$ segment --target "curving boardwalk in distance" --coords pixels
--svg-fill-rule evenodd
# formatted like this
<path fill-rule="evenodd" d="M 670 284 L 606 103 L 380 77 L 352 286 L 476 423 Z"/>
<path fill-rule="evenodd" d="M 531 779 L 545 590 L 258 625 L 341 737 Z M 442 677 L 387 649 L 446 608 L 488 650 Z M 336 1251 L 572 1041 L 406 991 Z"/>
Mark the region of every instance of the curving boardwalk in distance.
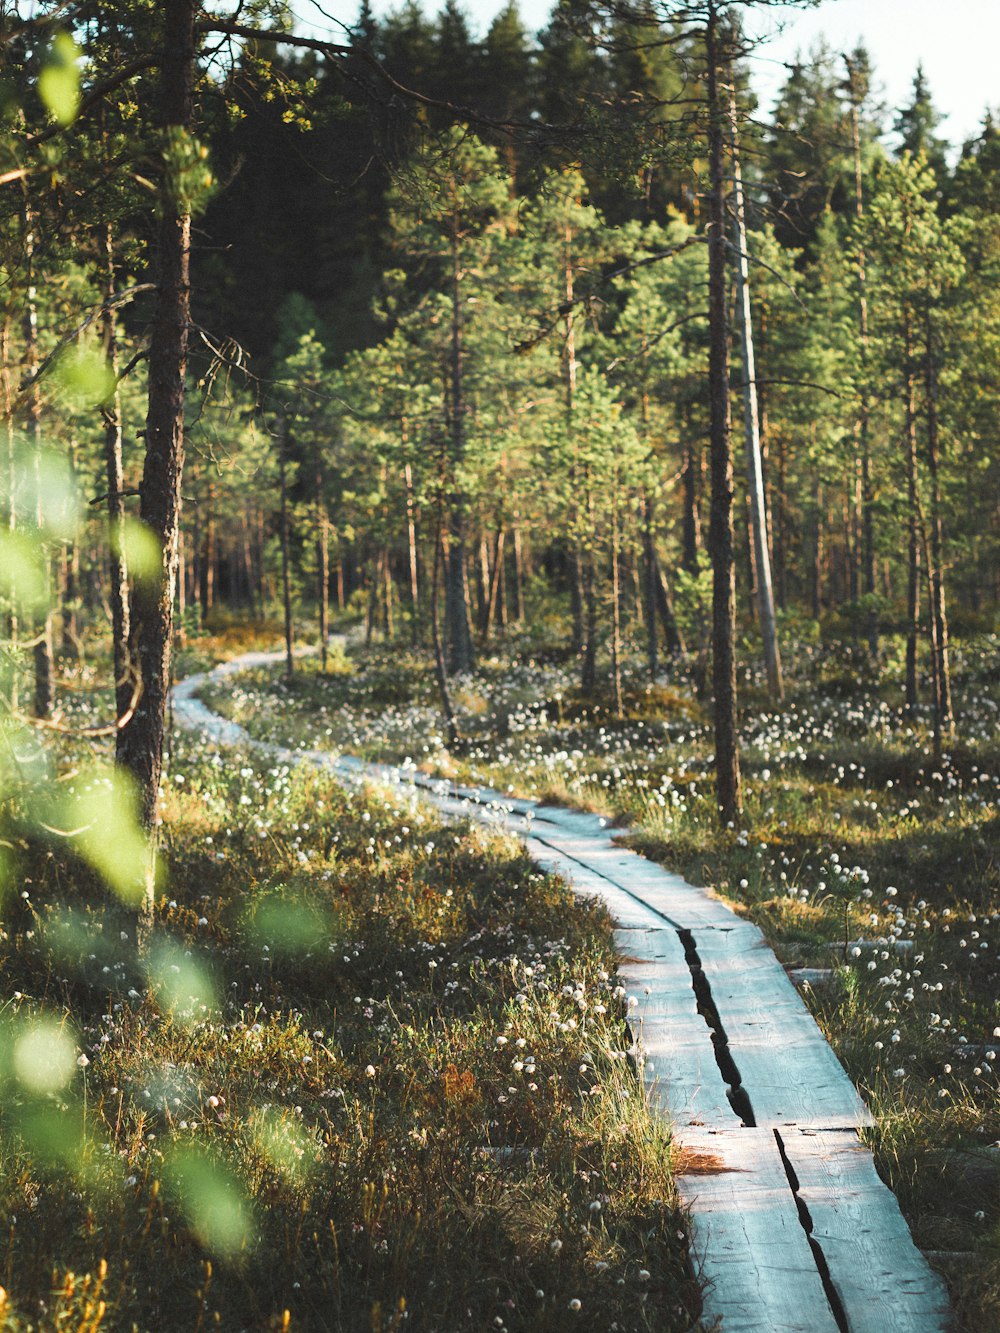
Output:
<path fill-rule="evenodd" d="M 949 1325 L 946 1291 L 914 1244 L 893 1193 L 882 1182 L 857 1132 L 874 1121 L 763 935 L 714 896 L 621 846 L 600 817 L 430 778 L 414 770 L 255 741 L 240 727 L 211 712 L 196 696 L 204 685 L 245 669 L 283 660 L 283 653 L 253 653 L 183 681 L 172 691 L 175 720 L 213 744 L 245 746 L 281 761 L 315 763 L 346 784 L 377 781 L 414 788 L 445 815 L 467 817 L 516 832 L 539 867 L 561 874 L 578 893 L 603 899 L 615 920 L 621 979 L 632 1000 L 629 1019 L 651 1104 L 669 1123 L 684 1150 L 678 1184 L 691 1213 L 692 1254 L 706 1285 L 703 1319 L 726 1333 L 943 1333 Z"/>

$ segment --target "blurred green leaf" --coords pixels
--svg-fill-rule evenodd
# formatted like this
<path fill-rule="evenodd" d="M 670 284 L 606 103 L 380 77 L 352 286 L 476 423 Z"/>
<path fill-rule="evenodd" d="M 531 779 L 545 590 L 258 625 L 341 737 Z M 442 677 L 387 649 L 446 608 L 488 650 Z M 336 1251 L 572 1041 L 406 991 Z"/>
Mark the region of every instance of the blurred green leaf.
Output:
<path fill-rule="evenodd" d="M 162 939 L 152 947 L 149 964 L 150 982 L 160 1007 L 180 1018 L 186 1015 L 192 1019 L 201 1015 L 201 1008 L 218 1009 L 220 996 L 206 965 L 191 955 L 178 940 Z"/>
<path fill-rule="evenodd" d="M 106 401 L 113 394 L 116 383 L 115 375 L 102 350 L 93 343 L 79 343 L 66 350 L 57 358 L 51 374 L 53 390 L 61 403 L 72 411 L 87 411 Z"/>
<path fill-rule="evenodd" d="M 0 567 L 1 571 L 0 596 L 8 598 L 25 611 L 43 609 L 47 603 L 48 589 L 44 570 L 41 541 L 35 533 L 10 532 L 6 529 L 0 529 Z"/>
<path fill-rule="evenodd" d="M 241 1184 L 230 1170 L 203 1150 L 196 1147 L 182 1147 L 174 1150 L 165 1163 L 165 1173 L 168 1183 L 177 1196 L 191 1229 L 206 1248 L 231 1260 L 254 1245 L 254 1233 L 251 1204 Z"/>
<path fill-rule="evenodd" d="M 57 1105 L 47 1102 L 34 1102 L 13 1108 L 11 1118 L 23 1145 L 32 1156 L 44 1163 L 76 1172 L 82 1167 L 84 1155 L 83 1121 L 80 1109 L 77 1105 Z"/>
<path fill-rule="evenodd" d="M 274 953 L 299 954 L 309 952 L 328 943 L 333 932 L 333 923 L 329 915 L 316 904 L 308 901 L 302 895 L 288 889 L 259 898 L 249 909 L 244 916 L 244 928 L 248 936 L 258 945 L 267 945 Z"/>
<path fill-rule="evenodd" d="M 124 523 L 123 545 L 126 565 L 130 576 L 141 581 L 158 579 L 162 570 L 162 547 L 157 537 L 148 526 L 138 519 L 127 517 Z"/>
<path fill-rule="evenodd" d="M 77 60 L 79 49 L 71 36 L 64 32 L 56 34 L 49 50 L 48 59 L 39 76 L 38 87 L 41 99 L 55 120 L 64 125 L 70 125 L 76 117 L 80 103 L 80 78 Z"/>
<path fill-rule="evenodd" d="M 102 876 L 117 895 L 128 905 L 138 906 L 143 900 L 151 853 L 148 839 L 139 822 L 137 793 L 131 776 L 118 768 L 94 768 L 79 774 L 73 792 L 64 798 L 59 815 L 64 829 L 72 832 L 78 851 Z"/>
<path fill-rule="evenodd" d="M 273 1169 L 290 1182 L 300 1181 L 308 1174 L 313 1161 L 315 1144 L 300 1124 L 273 1108 L 269 1108 L 258 1113 L 253 1122 L 253 1132 L 258 1151 Z"/>
<path fill-rule="evenodd" d="M 76 1069 L 77 1051 L 76 1042 L 64 1025 L 51 1016 L 42 1016 L 28 1021 L 15 1037 L 12 1052 L 12 1070 L 22 1087 L 34 1094 L 42 1095 L 61 1092 L 71 1080 Z"/>
<path fill-rule="evenodd" d="M 75 537 L 79 513 L 79 493 L 67 459 L 53 450 L 47 448 L 35 462 L 33 468 L 37 507 L 42 517 L 45 538 L 58 540 L 71 540 Z"/>

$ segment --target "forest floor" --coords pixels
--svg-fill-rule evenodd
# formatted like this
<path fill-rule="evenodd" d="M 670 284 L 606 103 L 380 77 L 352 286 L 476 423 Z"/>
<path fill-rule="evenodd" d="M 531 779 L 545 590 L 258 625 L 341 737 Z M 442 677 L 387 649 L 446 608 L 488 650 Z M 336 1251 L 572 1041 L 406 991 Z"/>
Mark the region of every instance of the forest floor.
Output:
<path fill-rule="evenodd" d="M 0 1210 L 0 1330 L 331 1329 L 691 1329 L 701 1302 L 688 1263 L 686 1221 L 674 1191 L 670 1136 L 647 1110 L 627 1052 L 623 1005 L 607 913 L 574 897 L 562 880 L 535 871 L 516 839 L 441 820 L 404 794 L 373 788 L 347 795 L 317 770 L 216 750 L 178 735 L 170 761 L 165 807 L 165 871 L 154 945 L 145 964 L 135 958 L 131 920 L 73 855 L 68 841 L 20 826 L 14 853 L 23 894 L 7 902 L 0 945 L 5 998 L 0 1004 Z M 67 722 L 90 721 L 108 702 L 91 665 L 66 671 L 61 697 Z M 198 642 L 184 664 L 193 669 L 269 640 L 240 632 Z M 46 770 L 73 785 L 89 747 L 64 736 Z"/>
<path fill-rule="evenodd" d="M 210 705 L 261 738 L 415 764 L 424 770 L 594 809 L 631 828 L 631 844 L 695 881 L 712 885 L 762 928 L 786 964 L 820 970 L 805 994 L 821 1025 L 878 1118 L 871 1140 L 880 1170 L 896 1191 L 919 1244 L 947 1276 L 962 1328 L 1000 1329 L 1000 960 L 1000 703 L 995 636 L 957 644 L 954 657 L 958 739 L 935 760 L 925 715 L 911 721 L 902 717 L 898 653 L 892 643 L 877 677 L 858 651 L 802 645 L 786 653 L 787 697 L 780 709 L 768 704 L 752 671 L 743 682 L 746 813 L 743 828 L 719 830 L 714 812 L 709 714 L 681 670 L 650 687 L 637 668 L 626 681 L 626 719 L 616 720 L 604 704 L 580 697 L 570 664 L 540 644 L 512 641 L 454 687 L 463 743 L 448 751 L 426 657 L 377 647 L 338 654 L 324 673 L 307 661 L 289 685 L 273 669 L 246 673 L 207 695 Z"/>

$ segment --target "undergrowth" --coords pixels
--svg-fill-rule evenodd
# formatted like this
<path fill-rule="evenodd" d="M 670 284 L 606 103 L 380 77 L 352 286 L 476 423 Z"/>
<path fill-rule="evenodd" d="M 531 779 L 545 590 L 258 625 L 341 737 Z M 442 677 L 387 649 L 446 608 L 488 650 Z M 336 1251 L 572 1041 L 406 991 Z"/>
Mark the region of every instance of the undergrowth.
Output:
<path fill-rule="evenodd" d="M 11 869 L 24 889 L 6 908 L 0 942 L 4 992 L 0 1014 L 0 1213 L 0 1329 L 183 1329 L 691 1329 L 699 1304 L 672 1180 L 670 1138 L 647 1114 L 630 1062 L 607 916 L 533 869 L 514 840 L 440 823 L 396 793 L 343 794 L 316 771 L 200 752 L 181 742 L 173 755 L 164 808 L 166 869 L 152 947 L 138 959 L 133 924 L 59 838 L 20 838 Z"/>
<path fill-rule="evenodd" d="M 269 672 L 249 673 L 211 695 L 214 704 L 261 736 L 418 764 L 427 770 L 602 812 L 628 826 L 631 845 L 719 892 L 763 929 L 786 965 L 819 968 L 825 974 L 803 993 L 878 1118 L 871 1138 L 879 1168 L 897 1191 L 917 1241 L 947 1275 L 963 1328 L 1000 1329 L 1000 961 L 1000 705 L 994 634 L 957 644 L 954 653 L 956 739 L 935 757 L 926 707 L 911 718 L 903 713 L 900 645 L 887 641 L 877 666 L 850 645 L 786 644 L 787 697 L 779 707 L 768 702 L 757 669 L 743 668 L 741 726 L 746 802 L 742 826 L 720 829 L 715 809 L 710 713 L 681 662 L 651 686 L 637 661 L 626 674 L 626 717 L 614 718 L 605 699 L 581 697 L 572 665 L 523 640 L 482 662 L 476 675 L 453 682 L 463 742 L 448 750 L 426 657 L 404 651 L 356 650 L 326 678 L 308 664 L 290 684 Z"/>

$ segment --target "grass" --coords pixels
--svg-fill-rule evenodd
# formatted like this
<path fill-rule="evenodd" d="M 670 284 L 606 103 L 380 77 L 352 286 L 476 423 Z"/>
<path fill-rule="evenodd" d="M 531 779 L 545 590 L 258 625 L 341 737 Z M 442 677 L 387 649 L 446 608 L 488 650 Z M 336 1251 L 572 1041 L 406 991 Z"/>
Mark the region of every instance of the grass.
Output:
<path fill-rule="evenodd" d="M 7 902 L 0 934 L 0 1214 L 0 1329 L 343 1329 L 691 1329 L 700 1305 L 672 1180 L 670 1136 L 648 1116 L 629 1060 L 608 918 L 532 867 L 515 841 L 435 820 L 394 792 L 345 795 L 314 770 L 201 753 L 181 740 L 173 753 L 164 809 L 166 876 L 149 957 L 136 958 L 133 921 L 73 854 L 72 844 L 32 827 L 31 811 L 7 793 L 8 881 L 24 887 Z M 88 683 L 82 675 L 67 711 L 84 716 Z M 71 786 L 70 746 L 51 757 Z"/>
<path fill-rule="evenodd" d="M 761 926 L 786 964 L 829 968 L 831 979 L 807 992 L 807 1000 L 879 1119 L 871 1138 L 879 1168 L 897 1191 L 918 1242 L 946 1272 L 963 1329 L 1000 1329 L 1000 819 L 1000 708 L 997 637 L 985 635 L 954 647 L 957 740 L 935 759 L 927 710 L 908 720 L 901 709 L 900 645 L 887 642 L 878 671 L 850 646 L 798 644 L 786 650 L 787 700 L 778 708 L 766 701 L 756 669 L 744 667 L 742 733 L 747 808 L 741 828 L 720 829 L 715 814 L 710 720 L 682 668 L 650 687 L 636 663 L 626 681 L 627 717 L 615 720 L 603 700 L 581 698 L 571 665 L 529 640 L 484 661 L 475 677 L 455 683 L 463 744 L 448 752 L 426 659 L 404 650 L 358 652 L 326 678 L 308 664 L 290 686 L 269 672 L 249 673 L 211 695 L 213 704 L 260 736 L 389 759 L 409 758 L 426 769 L 601 811 L 630 824 L 632 844 L 698 882 L 712 885 Z"/>

